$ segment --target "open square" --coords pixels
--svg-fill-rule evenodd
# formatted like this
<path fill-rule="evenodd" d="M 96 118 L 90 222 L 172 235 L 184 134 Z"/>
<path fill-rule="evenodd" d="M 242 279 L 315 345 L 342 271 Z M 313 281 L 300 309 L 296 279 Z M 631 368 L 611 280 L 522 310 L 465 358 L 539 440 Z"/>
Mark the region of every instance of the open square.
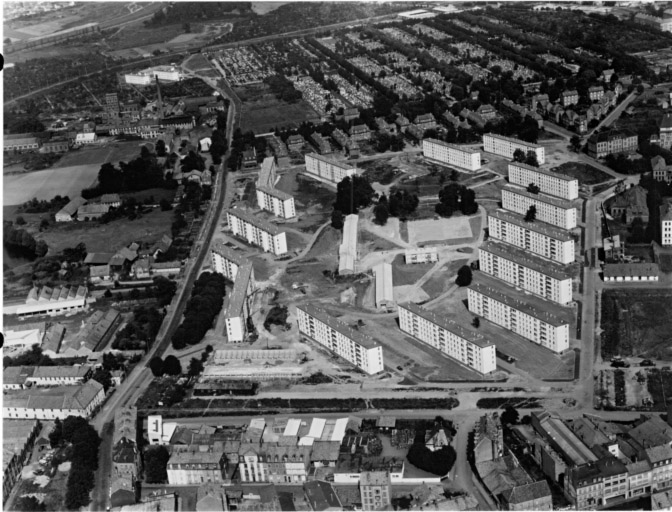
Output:
<path fill-rule="evenodd" d="M 408 227 L 409 243 L 415 245 L 426 241 L 449 240 L 461 238 L 471 238 L 473 234 L 468 217 L 461 216 L 447 219 L 427 219 L 408 222 Z"/>

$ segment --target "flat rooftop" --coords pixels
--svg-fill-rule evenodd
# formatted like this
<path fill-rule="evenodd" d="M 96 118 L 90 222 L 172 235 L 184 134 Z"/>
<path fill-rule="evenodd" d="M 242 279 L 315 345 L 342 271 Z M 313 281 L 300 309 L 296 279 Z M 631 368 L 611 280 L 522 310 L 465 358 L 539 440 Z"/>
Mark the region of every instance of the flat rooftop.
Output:
<path fill-rule="evenodd" d="M 414 303 L 407 303 L 401 304 L 397 307 L 405 309 L 460 337 L 471 343 L 483 348 L 494 345 L 494 343 L 486 339 L 480 334 L 465 328 L 454 321 L 439 315 L 434 312 L 421 307 Z"/>
<path fill-rule="evenodd" d="M 502 190 L 527 197 L 564 209 L 577 209 L 579 202 L 579 200 L 570 201 L 557 198 L 542 193 L 536 194 L 530 193 L 524 188 L 520 186 L 512 184 L 507 184 Z"/>
<path fill-rule="evenodd" d="M 502 281 L 481 272 L 476 272 L 469 288 L 499 302 L 540 320 L 555 327 L 571 324 L 574 320 L 574 314 L 571 309 L 541 298 L 537 296 L 520 291 Z"/>
<path fill-rule="evenodd" d="M 265 186 L 257 186 L 256 189 L 279 199 L 283 201 L 289 200 L 293 198 L 293 196 L 285 192 L 278 189 Z"/>
<path fill-rule="evenodd" d="M 658 276 L 660 273 L 658 264 L 654 263 L 616 263 L 612 264 L 604 264 L 604 277 L 629 277 L 652 276 Z"/>
<path fill-rule="evenodd" d="M 479 249 L 519 264 L 557 280 L 563 280 L 572 279 L 576 274 L 576 267 L 572 265 L 564 265 L 535 255 L 527 251 L 512 245 L 497 241 L 489 240 L 480 245 Z"/>
<path fill-rule="evenodd" d="M 354 166 L 347 163 L 340 162 L 315 153 L 310 153 L 305 155 L 306 162 L 310 158 L 324 162 L 335 166 L 345 170 L 356 169 Z"/>
<path fill-rule="evenodd" d="M 247 292 L 252 271 L 252 263 L 246 263 L 239 268 L 231 294 L 229 296 L 229 301 L 225 314 L 226 318 L 241 317 L 244 303 L 247 296 Z"/>
<path fill-rule="evenodd" d="M 378 342 L 371 337 L 366 335 L 361 332 L 354 329 L 340 320 L 330 315 L 322 309 L 311 304 L 297 306 L 297 308 L 314 317 L 352 340 L 367 349 L 373 349 L 381 346 Z"/>
<path fill-rule="evenodd" d="M 504 136 L 497 134 L 492 133 L 488 133 L 483 135 L 484 138 L 488 136 L 494 138 L 514 143 L 526 146 L 527 147 L 538 149 L 543 147 L 537 144 L 527 142 L 522 140 Z"/>
<path fill-rule="evenodd" d="M 566 242 L 574 240 L 569 231 L 560 228 L 547 223 L 536 220 L 533 222 L 525 222 L 523 214 L 519 214 L 503 209 L 499 209 L 488 213 L 488 216 L 522 227 L 529 230 L 549 237 L 562 242 Z"/>
<path fill-rule="evenodd" d="M 524 163 L 514 162 L 508 163 L 509 173 L 511 167 L 518 167 L 530 171 L 549 176 L 565 181 L 569 182 L 576 181 L 578 184 L 578 179 L 570 176 L 550 171 L 551 170 L 532 166 Z"/>
<path fill-rule="evenodd" d="M 274 236 L 284 233 L 278 226 L 262 219 L 241 208 L 234 208 L 227 210 L 228 214 L 236 217 Z"/>
<path fill-rule="evenodd" d="M 214 244 L 211 251 L 234 263 L 240 267 L 248 263 L 247 259 L 241 255 L 239 251 L 237 251 L 226 245 L 220 241 Z"/>
<path fill-rule="evenodd" d="M 450 149 L 454 149 L 465 153 L 474 154 L 480 154 L 480 151 L 472 149 L 465 145 L 463 146 L 449 143 L 439 140 L 431 138 L 422 140 L 424 141 L 432 143 L 446 147 Z"/>

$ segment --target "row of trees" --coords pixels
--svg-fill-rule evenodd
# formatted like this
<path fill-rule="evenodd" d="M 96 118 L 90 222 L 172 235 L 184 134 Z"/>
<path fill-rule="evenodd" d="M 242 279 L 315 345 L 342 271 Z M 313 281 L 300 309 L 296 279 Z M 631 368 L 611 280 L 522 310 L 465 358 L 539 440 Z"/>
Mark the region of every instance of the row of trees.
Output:
<path fill-rule="evenodd" d="M 403 220 L 409 216 L 417 209 L 419 202 L 417 195 L 412 194 L 405 190 L 393 190 L 390 194 L 388 199 L 384 194 L 380 196 L 378 203 L 374 209 L 375 222 L 380 225 L 385 225 L 389 217 L 398 217 Z"/>
<path fill-rule="evenodd" d="M 56 418 L 54 428 L 49 436 L 50 443 L 53 448 L 71 445 L 70 455 L 71 469 L 68 477 L 65 504 L 68 509 L 73 510 L 87 505 L 90 501 L 90 493 L 94 486 L 94 473 L 98 466 L 98 451 L 101 440 L 94 428 L 82 417 L 69 416 L 62 422 Z"/>
<path fill-rule="evenodd" d="M 222 308 L 225 290 L 225 279 L 223 275 L 211 272 L 206 272 L 201 274 L 194 284 L 191 296 L 186 306 L 183 322 L 177 329 L 172 338 L 172 345 L 175 349 L 179 350 L 187 346 L 199 343 L 203 338 Z"/>
<path fill-rule="evenodd" d="M 11 221 L 3 221 L 3 243 L 5 247 L 29 258 L 42 257 L 46 255 L 48 251 L 48 246 L 44 240 L 36 241 L 34 237 L 24 229 L 16 228 Z"/>
<path fill-rule="evenodd" d="M 159 357 L 154 357 L 149 361 L 148 366 L 155 377 L 160 377 L 165 375 L 174 376 L 182 375 L 182 368 L 179 359 L 173 355 L 168 355 L 165 360 Z"/>
<path fill-rule="evenodd" d="M 450 183 L 439 192 L 439 202 L 435 208 L 436 213 L 443 217 L 451 217 L 456 211 L 460 211 L 464 215 L 472 215 L 478 211 L 478 204 L 475 199 L 475 192 L 465 186 L 454 183 Z"/>

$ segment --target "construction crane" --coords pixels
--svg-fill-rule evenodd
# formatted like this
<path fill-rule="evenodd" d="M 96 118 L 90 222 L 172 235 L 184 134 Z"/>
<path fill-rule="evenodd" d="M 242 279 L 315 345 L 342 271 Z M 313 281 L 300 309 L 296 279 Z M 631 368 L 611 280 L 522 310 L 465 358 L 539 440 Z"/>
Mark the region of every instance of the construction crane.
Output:
<path fill-rule="evenodd" d="M 94 99 L 98 104 L 101 107 L 103 107 L 103 105 L 97 98 L 90 90 L 86 85 L 84 82 L 81 82 L 82 85 L 86 90 Z"/>

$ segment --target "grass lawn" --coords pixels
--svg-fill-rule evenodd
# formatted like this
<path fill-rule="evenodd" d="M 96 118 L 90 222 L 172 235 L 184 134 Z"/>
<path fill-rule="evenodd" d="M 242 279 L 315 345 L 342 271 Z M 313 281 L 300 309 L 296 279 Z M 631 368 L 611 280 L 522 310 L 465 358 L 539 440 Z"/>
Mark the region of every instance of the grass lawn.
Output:
<path fill-rule="evenodd" d="M 658 257 L 659 265 L 662 272 L 667 273 L 672 273 L 672 254 L 661 253 Z"/>
<path fill-rule="evenodd" d="M 37 234 L 36 239 L 45 239 L 50 249 L 50 253 L 57 253 L 68 247 L 74 247 L 81 242 L 85 244 L 88 252 L 113 252 L 135 241 L 149 245 L 153 244 L 166 234 L 170 235 L 173 212 L 169 211 L 162 212 L 157 208 L 150 213 L 132 221 L 125 219 L 116 220 L 107 224 L 100 224 L 96 221 L 52 224 L 48 231 Z"/>
<path fill-rule="evenodd" d="M 321 258 L 325 256 L 338 257 L 338 247 L 341 242 L 342 236 L 342 232 L 329 226 L 322 231 L 313 245 L 306 255 L 304 260 L 308 260 L 316 258 Z"/>
<path fill-rule="evenodd" d="M 434 265 L 434 263 L 428 263 L 406 264 L 404 254 L 397 254 L 392 263 L 393 282 L 395 286 L 411 285 L 415 283 L 427 273 Z"/>
<path fill-rule="evenodd" d="M 255 279 L 259 281 L 264 281 L 269 279 L 272 272 L 272 267 L 263 257 L 259 256 L 252 256 L 247 259 L 253 264 Z"/>
<path fill-rule="evenodd" d="M 276 128 L 289 127 L 296 127 L 304 121 L 314 118 L 319 117 L 306 101 L 300 100 L 295 103 L 287 103 L 276 99 L 265 84 L 256 84 L 251 86 L 237 87 L 233 89 L 243 102 L 243 109 L 241 117 L 241 128 L 243 132 L 251 130 L 257 133 L 264 133 L 272 131 Z"/>
<path fill-rule="evenodd" d="M 362 162 L 359 166 L 365 170 L 363 174 L 371 183 L 377 182 L 383 185 L 388 185 L 399 175 L 403 173 L 385 161 L 371 160 L 372 161 Z"/>
<path fill-rule="evenodd" d="M 401 247 L 389 240 L 381 238 L 370 232 L 365 230 L 362 230 L 359 235 L 359 240 L 360 244 L 371 244 L 368 248 L 371 252 L 378 251 L 385 251 L 397 249 L 400 249 Z"/>
<path fill-rule="evenodd" d="M 669 314 L 669 306 L 672 302 L 672 290 L 630 289 L 626 290 L 605 290 L 602 295 L 601 326 L 602 330 L 601 341 L 601 353 L 603 358 L 608 359 L 614 355 L 647 357 L 666 360 L 672 359 L 672 318 Z"/>
<path fill-rule="evenodd" d="M 70 151 L 63 156 L 56 165 L 58 168 L 78 165 L 93 164 L 101 164 L 110 162 L 116 165 L 121 161 L 127 162 L 140 156 L 140 146 L 144 145 L 147 141 L 128 141 L 124 142 L 116 142 L 97 147 L 84 147 L 80 149 Z"/>
<path fill-rule="evenodd" d="M 434 273 L 431 278 L 426 281 L 422 286 L 422 289 L 432 298 L 436 297 L 445 292 L 454 284 L 458 269 L 467 263 L 469 259 L 460 259 L 444 264 L 439 271 Z"/>
<path fill-rule="evenodd" d="M 580 184 L 588 185 L 592 185 L 605 182 L 612 179 L 612 176 L 590 165 L 578 162 L 566 162 L 557 167 L 551 169 L 550 171 L 573 177 L 578 179 Z"/>
<path fill-rule="evenodd" d="M 4 188 L 3 193 L 3 205 L 19 205 L 34 198 L 41 200 L 51 200 L 55 195 L 67 196 L 71 198 L 80 195 L 82 189 L 92 186 L 97 180 L 99 166 L 95 165 L 79 165 L 66 168 L 51 169 L 12 175 L 7 175 L 3 177 Z"/>

